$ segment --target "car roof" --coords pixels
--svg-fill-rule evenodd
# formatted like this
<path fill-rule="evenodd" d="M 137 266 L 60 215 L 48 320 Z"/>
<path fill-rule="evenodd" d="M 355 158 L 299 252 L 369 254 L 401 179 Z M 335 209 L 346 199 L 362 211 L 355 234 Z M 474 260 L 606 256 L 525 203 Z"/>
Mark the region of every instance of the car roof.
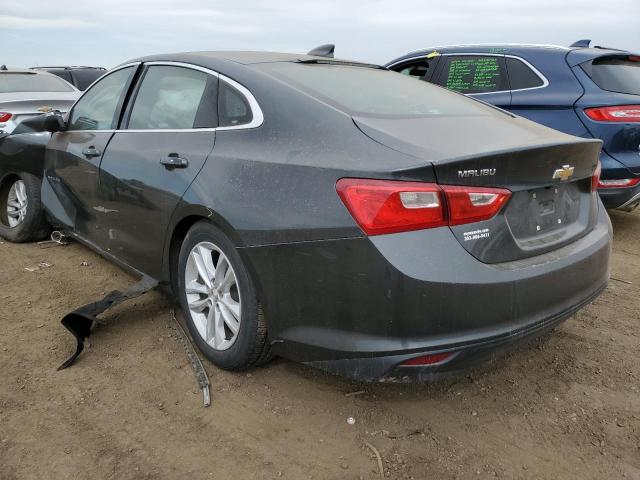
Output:
<path fill-rule="evenodd" d="M 44 70 L 19 68 L 8 68 L 6 69 L 0 69 L 0 74 L 16 74 L 14 73 L 24 74 L 41 75 L 54 77 L 62 81 L 68 85 L 72 88 L 74 92 L 78 92 L 78 89 L 74 85 L 59 77 L 55 75 Z"/>
<path fill-rule="evenodd" d="M 190 52 L 167 54 L 161 54 L 137 58 L 122 64 L 123 65 L 135 62 L 170 61 L 196 64 L 214 69 L 225 63 L 231 62 L 236 64 L 248 66 L 253 64 L 283 62 L 313 61 L 352 64 L 356 64 L 366 66 L 373 66 L 366 63 L 354 61 L 302 54 L 258 51 L 195 51 Z"/>
<path fill-rule="evenodd" d="M 107 69 L 103 67 L 87 66 L 39 66 L 35 67 L 30 67 L 33 69 L 48 69 L 52 70 L 56 69 L 67 70 L 88 69 L 106 70 Z"/>
<path fill-rule="evenodd" d="M 490 44 L 470 44 L 452 45 L 431 47 L 418 50 L 409 53 L 390 62 L 387 65 L 395 64 L 410 59 L 428 55 L 434 52 L 443 54 L 456 53 L 483 53 L 520 55 L 525 56 L 530 53 L 567 56 L 572 66 L 601 56 L 611 55 L 630 54 L 628 51 L 609 48 L 597 47 L 567 47 L 555 45 L 537 44 L 527 44 L 494 43 Z"/>
<path fill-rule="evenodd" d="M 44 74 L 51 75 L 47 72 L 34 72 L 34 71 L 30 69 L 20 68 L 9 68 L 5 69 L 0 69 L 0 74 L 21 73 L 40 74 Z"/>

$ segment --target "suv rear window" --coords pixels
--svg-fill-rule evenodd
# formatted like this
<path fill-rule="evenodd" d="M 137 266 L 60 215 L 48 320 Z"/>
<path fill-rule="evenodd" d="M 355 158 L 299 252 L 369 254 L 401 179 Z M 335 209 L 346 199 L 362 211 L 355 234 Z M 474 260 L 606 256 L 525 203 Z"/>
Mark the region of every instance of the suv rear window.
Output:
<path fill-rule="evenodd" d="M 581 65 L 586 74 L 592 79 L 597 86 L 604 90 L 620 93 L 636 95 L 640 95 L 640 56 L 617 56 L 613 57 L 605 57 L 597 58 L 590 62 L 585 63 Z"/>
<path fill-rule="evenodd" d="M 0 73 L 0 93 L 27 92 L 74 92 L 73 88 L 56 76 L 44 74 L 30 73 Z"/>
<path fill-rule="evenodd" d="M 506 60 L 511 90 L 520 90 L 540 87 L 544 85 L 544 81 L 528 66 L 524 62 L 517 58 L 507 57 Z"/>
<path fill-rule="evenodd" d="M 352 115 L 384 117 L 419 117 L 449 115 L 482 115 L 487 107 L 457 94 L 405 75 L 383 69 L 335 63 L 307 64 L 288 62 L 273 62 L 259 66 L 284 81 L 327 103 Z"/>

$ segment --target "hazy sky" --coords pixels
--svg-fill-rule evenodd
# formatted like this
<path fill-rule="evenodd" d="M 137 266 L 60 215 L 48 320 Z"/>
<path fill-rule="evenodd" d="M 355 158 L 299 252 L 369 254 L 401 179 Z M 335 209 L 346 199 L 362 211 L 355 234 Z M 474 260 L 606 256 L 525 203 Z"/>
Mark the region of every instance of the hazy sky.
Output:
<path fill-rule="evenodd" d="M 16 66 L 87 64 L 110 67 L 137 56 L 156 53 L 198 50 L 261 50 L 304 52 L 322 43 L 336 43 L 336 56 L 378 63 L 383 63 L 409 51 L 429 46 L 465 43 L 547 43 L 567 45 L 578 39 L 591 38 L 595 44 L 640 51 L 640 0 L 444 0 L 436 1 L 400 0 L 375 1 L 353 0 L 274 0 L 268 1 L 192 0 L 0 0 L 0 63 Z"/>

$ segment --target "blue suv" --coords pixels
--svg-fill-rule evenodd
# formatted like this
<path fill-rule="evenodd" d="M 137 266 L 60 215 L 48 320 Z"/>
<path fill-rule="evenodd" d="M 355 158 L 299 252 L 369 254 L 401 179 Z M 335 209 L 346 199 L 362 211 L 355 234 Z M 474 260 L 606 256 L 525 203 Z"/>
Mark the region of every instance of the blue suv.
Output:
<path fill-rule="evenodd" d="M 640 204 L 640 56 L 626 51 L 600 47 L 589 48 L 590 40 L 582 40 L 569 47 L 538 45 L 467 45 L 430 48 L 410 53 L 387 64 L 388 68 L 459 92 L 484 101 L 560 131 L 582 137 L 602 139 L 603 143 L 601 158 L 602 174 L 598 189 L 604 205 L 610 209 L 616 208 L 630 210 Z"/>

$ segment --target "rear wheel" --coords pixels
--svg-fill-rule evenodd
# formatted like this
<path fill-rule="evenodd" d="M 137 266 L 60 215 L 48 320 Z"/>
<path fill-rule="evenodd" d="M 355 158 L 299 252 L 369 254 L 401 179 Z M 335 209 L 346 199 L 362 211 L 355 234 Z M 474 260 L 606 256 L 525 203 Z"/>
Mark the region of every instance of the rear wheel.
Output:
<path fill-rule="evenodd" d="M 41 240 L 46 237 L 50 229 L 41 206 L 40 190 L 42 181 L 29 173 L 21 173 L 14 176 L 0 188 L 0 236 L 11 242 L 17 243 Z"/>
<path fill-rule="evenodd" d="M 266 361 L 270 358 L 266 326 L 257 298 L 255 287 L 240 257 L 231 241 L 218 228 L 207 222 L 199 222 L 189 230 L 181 247 L 178 269 L 178 292 L 188 328 L 194 341 L 207 358 L 220 368 L 231 370 L 238 370 L 250 368 Z"/>

